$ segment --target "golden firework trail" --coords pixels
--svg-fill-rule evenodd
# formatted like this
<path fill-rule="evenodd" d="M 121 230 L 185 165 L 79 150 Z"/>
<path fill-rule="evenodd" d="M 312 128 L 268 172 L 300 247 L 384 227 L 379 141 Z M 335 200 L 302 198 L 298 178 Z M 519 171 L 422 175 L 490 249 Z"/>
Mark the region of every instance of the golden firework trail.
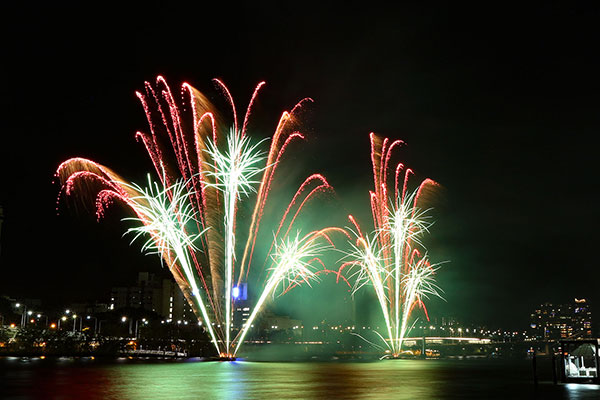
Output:
<path fill-rule="evenodd" d="M 149 133 L 137 132 L 135 136 L 145 146 L 160 182 L 149 181 L 146 189 L 129 183 L 107 167 L 85 158 L 73 158 L 61 163 L 56 174 L 62 186 L 59 197 L 77 192 L 81 201 L 93 200 L 98 218 L 103 216 L 108 206 L 117 200 L 132 208 L 139 226 L 128 231 L 135 239 L 143 235 L 147 238 L 142 250 L 159 254 L 167 265 L 198 318 L 205 326 L 218 353 L 223 357 L 234 357 L 252 324 L 247 322 L 232 338 L 233 287 L 249 279 L 258 234 L 277 169 L 289 144 L 305 138 L 297 129 L 299 124 L 296 115 L 311 99 L 305 98 L 280 116 L 266 153 L 260 150 L 264 141 L 253 143 L 247 133 L 252 106 L 264 82 L 259 83 L 253 92 L 241 125 L 231 93 L 221 80 L 214 80 L 231 106 L 234 125 L 228 130 L 206 97 L 187 83 L 181 86 L 182 100 L 178 103 L 163 77 L 159 76 L 154 86 L 146 81 L 144 93 L 136 93 L 143 106 L 149 125 Z M 293 224 L 305 205 L 320 193 L 333 191 L 323 175 L 313 173 L 300 185 L 283 214 L 266 258 L 272 260 L 272 266 L 252 316 L 253 321 L 269 296 L 279 285 L 287 285 L 283 292 L 301 283 L 307 283 L 318 274 L 332 272 L 324 268 L 309 275 L 308 267 L 318 260 L 317 252 L 326 248 L 316 244 L 317 239 L 332 243 L 328 235 L 343 230 L 331 228 L 293 239 L 289 237 Z M 252 205 L 245 227 L 239 221 L 238 212 L 241 202 Z M 298 274 L 306 279 L 290 279 L 291 274 Z"/>

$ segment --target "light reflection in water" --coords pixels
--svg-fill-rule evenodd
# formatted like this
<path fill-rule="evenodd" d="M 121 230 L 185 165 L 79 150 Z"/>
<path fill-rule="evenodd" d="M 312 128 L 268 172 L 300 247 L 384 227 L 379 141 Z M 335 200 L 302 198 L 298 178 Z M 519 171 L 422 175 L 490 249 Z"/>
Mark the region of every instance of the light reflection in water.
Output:
<path fill-rule="evenodd" d="M 394 360 L 365 363 L 337 362 L 331 363 L 205 362 L 188 361 L 134 360 L 107 361 L 75 359 L 67 360 L 47 359 L 28 362 L 0 357 L 0 378 L 5 387 L 1 390 L 3 398 L 36 399 L 117 399 L 121 400 L 162 399 L 327 399 L 331 398 L 354 399 L 455 399 L 474 398 L 498 399 L 513 398 L 547 398 L 592 399 L 597 397 L 600 390 L 598 385 L 552 385 L 551 379 L 541 379 L 538 388 L 533 387 L 529 360 Z"/>

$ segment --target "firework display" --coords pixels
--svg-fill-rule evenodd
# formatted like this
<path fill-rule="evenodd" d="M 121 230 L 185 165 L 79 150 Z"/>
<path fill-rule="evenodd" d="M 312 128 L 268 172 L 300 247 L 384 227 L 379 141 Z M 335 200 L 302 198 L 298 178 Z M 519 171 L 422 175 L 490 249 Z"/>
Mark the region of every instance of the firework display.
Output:
<path fill-rule="evenodd" d="M 217 352 L 222 358 L 233 358 L 268 298 L 280 288 L 281 294 L 302 283 L 309 284 L 323 272 L 329 273 L 318 256 L 332 244 L 331 233 L 346 233 L 340 228 L 327 228 L 302 235 L 293 227 L 304 206 L 319 193 L 331 191 L 331 186 L 321 174 L 310 175 L 300 186 L 285 209 L 274 233 L 272 245 L 266 253 L 266 262 L 255 262 L 268 267 L 251 272 L 257 239 L 277 168 L 289 143 L 305 137 L 297 130 L 298 122 L 295 115 L 310 98 L 303 99 L 290 111 L 282 114 L 271 138 L 268 151 L 262 153 L 263 141 L 253 142 L 247 133 L 248 123 L 253 103 L 264 82 L 257 85 L 240 126 L 232 95 L 220 80 L 215 80 L 231 107 L 234 125 L 227 130 L 211 104 L 199 91 L 187 84 L 182 84 L 182 101 L 178 103 L 163 77 L 159 76 L 155 85 L 145 82 L 145 93 L 137 93 L 149 123 L 149 133 L 136 132 L 136 137 L 145 147 L 158 176 L 158 182 L 148 176 L 148 186 L 143 187 L 130 183 L 105 166 L 84 158 L 73 158 L 61 163 L 56 174 L 62 185 L 61 194 L 68 196 L 76 192 L 80 201 L 93 201 L 98 218 L 102 217 L 111 203 L 121 202 L 131 208 L 135 216 L 127 219 L 137 224 L 127 231 L 134 241 L 142 236 L 146 239 L 142 251 L 158 254 L 169 269 L 200 322 L 204 325 Z M 252 278 L 257 280 L 258 299 L 247 322 L 242 326 L 233 328 L 234 288 Z M 242 207 L 246 213 L 243 222 L 237 216 Z"/>
<path fill-rule="evenodd" d="M 411 313 L 416 306 L 421 307 L 428 318 L 423 300 L 431 296 L 440 296 L 441 289 L 436 285 L 434 275 L 440 264 L 431 264 L 421 239 L 431 226 L 429 210 L 421 207 L 421 201 L 423 194 L 438 185 L 430 179 L 423 180 L 415 191 L 410 191 L 408 185 L 412 171 L 400 163 L 395 166 L 393 176 L 389 176 L 390 162 L 394 148 L 399 147 L 403 142 L 399 140 L 391 142 L 386 138 L 382 140 L 372 133 L 370 137 L 374 184 L 374 190 L 370 192 L 370 200 L 374 229 L 371 235 L 364 234 L 353 216 L 349 217 L 356 240 L 351 243 L 351 250 L 347 252 L 348 261 L 344 262 L 340 268 L 338 274 L 346 274 L 353 283 L 353 294 L 367 284 L 372 286 L 382 312 L 387 331 L 383 334 L 376 332 L 386 345 L 392 357 L 399 357 L 403 341 L 411 327 L 410 322 Z M 393 179 L 393 190 L 388 190 L 388 182 Z"/>

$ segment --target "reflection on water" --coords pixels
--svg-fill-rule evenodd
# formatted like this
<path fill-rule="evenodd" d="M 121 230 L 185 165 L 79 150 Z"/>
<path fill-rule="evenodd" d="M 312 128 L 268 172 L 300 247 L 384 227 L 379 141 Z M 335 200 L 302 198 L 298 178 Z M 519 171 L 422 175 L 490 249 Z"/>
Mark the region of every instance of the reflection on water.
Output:
<path fill-rule="evenodd" d="M 185 361 L 139 361 L 123 359 L 109 362 L 87 359 L 0 359 L 0 397 L 10 399 L 154 399 L 328 399 L 333 398 L 356 399 L 391 399 L 540 398 L 600 399 L 600 387 L 596 385 L 552 385 L 551 380 L 542 380 L 536 390 L 532 382 L 529 361 L 479 360 L 394 360 L 366 363 L 277 363 L 235 362 L 228 363 Z"/>

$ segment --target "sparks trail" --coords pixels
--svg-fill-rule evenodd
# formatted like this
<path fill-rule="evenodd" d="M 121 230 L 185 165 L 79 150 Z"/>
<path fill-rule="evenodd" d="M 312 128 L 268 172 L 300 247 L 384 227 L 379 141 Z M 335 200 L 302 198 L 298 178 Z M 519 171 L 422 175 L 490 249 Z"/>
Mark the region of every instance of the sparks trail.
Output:
<path fill-rule="evenodd" d="M 436 183 L 430 179 L 424 179 L 413 193 L 408 191 L 408 181 L 412 171 L 400 163 L 395 166 L 393 177 L 393 194 L 388 191 L 388 172 L 393 149 L 404 143 L 398 140 L 389 144 L 387 137 L 382 141 L 371 132 L 370 138 L 374 188 L 369 194 L 374 230 L 371 235 L 365 235 L 353 215 L 348 217 L 353 227 L 349 230 L 354 234 L 355 240 L 351 241 L 351 250 L 347 252 L 346 257 L 350 261 L 345 261 L 338 270 L 338 277 L 348 276 L 348 280 L 353 282 L 352 290 L 353 294 L 367 284 L 372 286 L 379 304 L 386 326 L 386 335 L 376 332 L 387 346 L 393 357 L 399 357 L 402 347 L 402 342 L 411 328 L 409 322 L 414 306 L 420 306 L 429 318 L 423 300 L 431 296 L 440 296 L 441 290 L 435 283 L 435 274 L 440 264 L 431 264 L 421 239 L 424 234 L 429 232 L 431 225 L 428 209 L 420 208 L 421 198 L 424 191 L 436 187 Z M 404 181 L 399 185 L 399 177 L 404 169 Z"/>
<path fill-rule="evenodd" d="M 233 355 L 238 350 L 256 317 L 269 296 L 273 296 L 277 288 L 281 286 L 281 294 L 284 294 L 292 288 L 304 283 L 311 287 L 311 282 L 318 279 L 317 265 L 324 265 L 319 257 L 330 245 L 326 239 L 329 228 L 323 230 L 310 233 L 302 237 L 298 231 L 294 239 L 286 238 L 281 240 L 272 255 L 274 265 L 271 269 L 263 290 L 255 306 L 246 323 L 236 339 L 237 343 Z"/>
<path fill-rule="evenodd" d="M 327 270 L 318 255 L 333 245 L 330 234 L 341 232 L 336 228 L 320 230 L 290 239 L 289 234 L 304 205 L 318 194 L 332 189 L 324 177 L 318 174 L 311 175 L 300 187 L 278 221 L 273 244 L 265 254 L 272 262 L 264 284 L 256 283 L 256 288 L 262 287 L 251 317 L 245 326 L 233 327 L 233 285 L 248 279 L 266 276 L 260 269 L 251 277 L 250 273 L 254 250 L 276 172 L 290 143 L 305 138 L 297 129 L 296 112 L 311 99 L 303 99 L 288 112 L 282 113 L 266 153 L 262 149 L 266 140 L 254 141 L 248 133 L 252 106 L 264 82 L 258 84 L 251 97 L 240 127 L 233 96 L 221 80 L 213 80 L 230 105 L 233 118 L 232 128 L 228 129 L 206 97 L 187 83 L 181 86 L 183 108 L 179 105 L 165 79 L 159 75 L 154 85 L 145 81 L 143 92 L 136 92 L 148 122 L 149 133 L 136 132 L 135 137 L 145 148 L 158 177 L 156 182 L 149 175 L 146 187 L 129 183 L 108 168 L 87 159 L 73 158 L 61 164 L 56 174 L 62 185 L 59 195 L 67 197 L 76 192 L 85 205 L 92 200 L 99 219 L 103 216 L 107 207 L 116 202 L 122 202 L 134 212 L 131 219 L 139 225 L 128 230 L 134 241 L 144 237 L 143 252 L 158 254 L 169 269 L 198 318 L 206 329 L 218 354 L 227 359 L 235 356 L 258 313 L 279 286 L 281 294 L 300 284 L 309 284 Z M 250 204 L 251 213 L 243 224 L 247 229 L 239 229 L 238 211 L 242 203 Z M 266 250 L 268 245 L 259 240 L 259 244 Z"/>

